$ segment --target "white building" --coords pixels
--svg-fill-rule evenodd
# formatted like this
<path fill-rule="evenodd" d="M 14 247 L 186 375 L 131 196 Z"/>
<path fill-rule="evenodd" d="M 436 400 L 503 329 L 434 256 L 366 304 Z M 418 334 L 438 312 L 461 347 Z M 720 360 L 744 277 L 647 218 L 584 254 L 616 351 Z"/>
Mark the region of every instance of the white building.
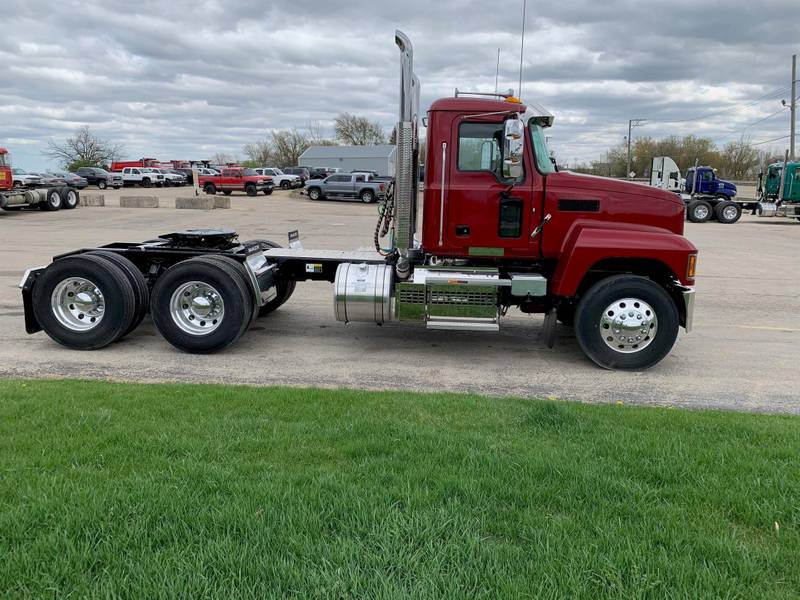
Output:
<path fill-rule="evenodd" d="M 358 146 L 312 146 L 300 155 L 298 166 L 337 169 L 345 174 L 355 170 L 376 171 L 382 176 L 395 176 L 395 163 L 396 145 L 386 145 Z"/>

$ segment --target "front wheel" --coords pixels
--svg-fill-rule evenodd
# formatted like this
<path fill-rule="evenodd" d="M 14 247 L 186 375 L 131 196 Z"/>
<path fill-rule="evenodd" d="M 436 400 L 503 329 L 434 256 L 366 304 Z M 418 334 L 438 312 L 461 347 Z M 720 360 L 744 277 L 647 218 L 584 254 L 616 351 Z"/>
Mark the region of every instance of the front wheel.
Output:
<path fill-rule="evenodd" d="M 272 195 L 273 191 L 273 189 L 272 188 L 268 188 L 263 190 L 264 195 L 268 195 L 266 196 Z"/>
<path fill-rule="evenodd" d="M 318 188 L 310 188 L 307 193 L 310 199 L 315 201 L 321 199 L 322 195 L 320 189 Z"/>
<path fill-rule="evenodd" d="M 593 362 L 606 369 L 639 370 L 648 368 L 658 363 L 668 354 L 676 340 L 679 327 L 679 317 L 676 305 L 664 288 L 644 276 L 620 275 L 608 277 L 594 284 L 583 296 L 579 302 L 575 316 L 575 333 L 580 347 Z"/>
<path fill-rule="evenodd" d="M 257 190 L 256 186 L 252 185 L 247 185 L 245 189 L 245 191 L 247 195 L 252 197 L 257 195 Z"/>
<path fill-rule="evenodd" d="M 290 187 L 290 182 L 285 180 L 280 183 L 280 185 L 281 189 L 286 190 L 288 190 Z"/>
<path fill-rule="evenodd" d="M 150 188 L 152 185 L 152 183 L 150 179 L 148 178 L 144 178 L 141 182 L 142 187 L 146 188 Z"/>
<path fill-rule="evenodd" d="M 102 180 L 100 181 L 98 181 L 97 185 L 98 189 L 103 190 L 105 190 L 107 187 L 107 182 Z"/>

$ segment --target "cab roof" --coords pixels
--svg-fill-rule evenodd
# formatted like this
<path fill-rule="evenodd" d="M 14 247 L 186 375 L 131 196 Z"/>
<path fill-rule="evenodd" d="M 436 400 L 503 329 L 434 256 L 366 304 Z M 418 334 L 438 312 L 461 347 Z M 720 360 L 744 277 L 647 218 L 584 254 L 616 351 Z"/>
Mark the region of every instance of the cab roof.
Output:
<path fill-rule="evenodd" d="M 451 97 L 439 99 L 432 103 L 429 110 L 434 111 L 472 112 L 483 113 L 511 111 L 520 113 L 527 118 L 535 118 L 547 127 L 553 124 L 554 116 L 540 105 L 533 103 L 526 104 L 500 99 L 470 96 L 466 96 Z"/>

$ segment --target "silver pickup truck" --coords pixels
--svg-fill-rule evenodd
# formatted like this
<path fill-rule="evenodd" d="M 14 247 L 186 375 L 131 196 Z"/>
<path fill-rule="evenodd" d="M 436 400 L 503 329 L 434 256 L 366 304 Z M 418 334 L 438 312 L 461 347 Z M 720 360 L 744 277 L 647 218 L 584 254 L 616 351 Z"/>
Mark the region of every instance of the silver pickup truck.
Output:
<path fill-rule="evenodd" d="M 358 199 L 365 203 L 373 203 L 384 196 L 389 183 L 387 178 L 376 179 L 367 174 L 361 173 L 354 174 L 333 174 L 324 179 L 313 179 L 306 182 L 305 191 L 311 200 L 330 199 Z"/>

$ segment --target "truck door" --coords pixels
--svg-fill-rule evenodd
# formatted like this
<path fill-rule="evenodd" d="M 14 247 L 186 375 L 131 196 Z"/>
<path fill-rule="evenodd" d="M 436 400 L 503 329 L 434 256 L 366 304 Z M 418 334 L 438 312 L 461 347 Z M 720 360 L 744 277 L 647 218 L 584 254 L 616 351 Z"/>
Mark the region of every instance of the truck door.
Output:
<path fill-rule="evenodd" d="M 502 176 L 502 150 L 504 135 L 504 121 L 499 117 L 466 117 L 453 119 L 452 136 L 447 161 L 449 175 L 446 188 L 446 207 L 442 235 L 445 249 L 472 256 L 530 256 L 532 252 L 538 254 L 538 244 L 533 244 L 530 237 L 533 229 L 538 222 L 539 212 L 533 201 L 533 182 L 537 179 L 529 158 L 530 150 L 526 147 L 524 163 L 524 175 L 517 181 L 505 181 Z"/>
<path fill-rule="evenodd" d="M 326 181 L 326 185 L 325 194 L 335 196 L 347 196 L 352 195 L 353 184 L 351 175 L 330 175 Z"/>

